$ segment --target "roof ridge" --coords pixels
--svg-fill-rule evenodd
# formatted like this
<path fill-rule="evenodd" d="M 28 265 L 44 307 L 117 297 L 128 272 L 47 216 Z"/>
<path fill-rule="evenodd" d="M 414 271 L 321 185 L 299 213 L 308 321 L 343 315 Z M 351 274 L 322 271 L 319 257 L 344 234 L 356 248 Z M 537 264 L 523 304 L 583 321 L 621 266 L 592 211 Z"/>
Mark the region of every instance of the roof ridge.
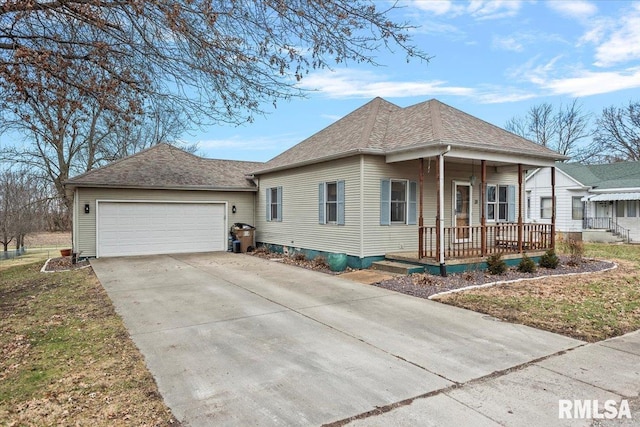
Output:
<path fill-rule="evenodd" d="M 441 115 L 440 104 L 436 99 L 432 99 L 429 101 L 429 111 L 432 124 L 433 134 L 434 140 L 439 141 L 443 140 L 443 127 Z"/>
<path fill-rule="evenodd" d="M 374 106 L 373 104 L 373 110 L 369 116 L 361 134 L 361 141 L 364 141 L 365 146 L 369 146 L 369 139 L 372 132 L 380 109 L 381 100 L 380 96 L 373 99 Z"/>
<path fill-rule="evenodd" d="M 65 182 L 73 181 L 74 180 L 79 179 L 96 171 L 101 170 L 109 169 L 119 164 L 124 161 L 140 155 L 153 149 L 155 149 L 162 145 L 171 147 L 171 145 L 165 142 L 160 142 L 137 152 L 133 154 L 120 158 L 110 162 L 105 165 L 94 168 L 72 178 L 68 178 Z"/>

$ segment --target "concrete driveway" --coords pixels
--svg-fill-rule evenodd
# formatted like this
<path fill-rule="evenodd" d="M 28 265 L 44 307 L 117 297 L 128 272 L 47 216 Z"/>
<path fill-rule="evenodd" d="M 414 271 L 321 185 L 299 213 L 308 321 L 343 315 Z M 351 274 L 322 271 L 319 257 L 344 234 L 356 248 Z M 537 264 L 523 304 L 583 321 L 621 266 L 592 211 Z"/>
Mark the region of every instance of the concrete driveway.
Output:
<path fill-rule="evenodd" d="M 189 426 L 230 425 L 319 425 L 335 422 L 460 384 L 583 344 L 579 341 L 524 326 L 500 322 L 483 315 L 255 257 L 226 253 L 209 253 L 165 256 L 95 259 L 92 266 L 126 324 L 133 339 L 142 352 L 166 402 L 178 419 Z M 477 425 L 482 424 L 482 417 L 467 406 L 454 403 L 456 420 L 471 419 Z"/>

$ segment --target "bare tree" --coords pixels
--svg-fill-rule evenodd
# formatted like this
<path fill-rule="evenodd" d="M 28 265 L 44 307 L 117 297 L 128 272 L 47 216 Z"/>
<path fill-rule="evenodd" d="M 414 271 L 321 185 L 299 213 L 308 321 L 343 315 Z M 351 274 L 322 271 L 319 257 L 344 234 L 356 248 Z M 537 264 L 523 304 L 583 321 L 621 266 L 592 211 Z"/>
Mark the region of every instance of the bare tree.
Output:
<path fill-rule="evenodd" d="M 375 52 L 382 46 L 399 46 L 407 55 L 428 59 L 426 55 L 409 44 L 409 25 L 392 21 L 389 16 L 396 5 L 380 10 L 380 3 L 370 0 L 328 0 L 319 2 L 303 0 L 254 0 L 154 1 L 72 0 L 50 1 L 5 1 L 0 8 L 0 85 L 12 89 L 43 84 L 43 76 L 55 87 L 66 86 L 75 88 L 82 97 L 94 98 L 101 109 L 112 110 L 120 104 L 119 90 L 114 92 L 112 88 L 125 88 L 130 102 L 140 107 L 149 96 L 165 96 L 177 101 L 190 111 L 189 118 L 206 117 L 216 122 L 243 123 L 262 110 L 262 105 L 303 93 L 296 84 L 308 71 L 347 61 L 375 63 Z"/>
<path fill-rule="evenodd" d="M 509 131 L 556 151 L 565 156 L 572 157 L 580 152 L 579 142 L 590 135 L 589 126 L 590 116 L 582 111 L 582 107 L 575 98 L 570 105 L 565 106 L 561 105 L 556 111 L 552 104 L 546 103 L 532 106 L 524 117 L 516 116 L 507 121 L 505 128 Z"/>
<path fill-rule="evenodd" d="M 561 154 L 571 157 L 576 154 L 579 149 L 579 142 L 591 135 L 589 128 L 590 116 L 582 111 L 582 107 L 575 98 L 571 104 L 564 107 L 561 105 L 556 115 L 556 128 L 554 149 Z"/>
<path fill-rule="evenodd" d="M 408 34 L 411 26 L 390 21 L 389 14 L 396 6 L 381 11 L 374 0 L 330 0 L 319 2 L 303 0 L 219 0 L 162 2 L 150 1 L 77 0 L 37 1 L 3 3 L 0 7 L 0 133 L 9 129 L 20 132 L 27 142 L 24 146 L 5 147 L 3 159 L 39 169 L 55 187 L 59 197 L 64 198 L 63 182 L 73 173 L 85 172 L 105 161 L 130 154 L 163 138 L 177 137 L 189 124 L 218 123 L 242 123 L 263 112 L 263 104 L 305 94 L 296 83 L 309 71 L 348 61 L 375 63 L 375 51 L 382 47 L 398 46 L 410 57 L 429 58 L 411 45 Z"/>
<path fill-rule="evenodd" d="M 51 97 L 41 92 L 42 86 L 22 88 L 21 94 L 8 91 L 0 92 L 0 105 L 13 108 L 11 114 L 6 114 L 0 122 L 5 130 L 14 130 L 31 142 L 21 146 L 13 144 L 0 149 L 0 159 L 16 164 L 25 165 L 42 176 L 53 185 L 58 195 L 69 207 L 71 202 L 64 190 L 63 184 L 71 175 L 83 173 L 108 162 L 131 154 L 158 143 L 175 141 L 187 128 L 180 107 L 162 99 L 150 99 L 143 111 L 130 109 L 126 115 L 119 114 L 129 107 L 113 110 L 104 108 L 92 98 L 83 97 L 77 89 L 65 86 L 59 86 Z"/>
<path fill-rule="evenodd" d="M 3 246 L 5 259 L 7 256 L 8 248 L 11 242 L 15 242 L 16 254 L 24 248 L 24 239 L 27 234 L 41 227 L 39 222 L 42 216 L 44 200 L 38 187 L 36 178 L 22 171 L 5 170 L 0 175 L 0 242 Z"/>
<path fill-rule="evenodd" d="M 612 162 L 617 161 L 640 161 L 640 101 L 629 101 L 628 105 L 623 107 L 618 107 L 612 106 L 605 108 L 597 122 L 593 143 L 591 149 L 592 153 L 602 161 Z"/>

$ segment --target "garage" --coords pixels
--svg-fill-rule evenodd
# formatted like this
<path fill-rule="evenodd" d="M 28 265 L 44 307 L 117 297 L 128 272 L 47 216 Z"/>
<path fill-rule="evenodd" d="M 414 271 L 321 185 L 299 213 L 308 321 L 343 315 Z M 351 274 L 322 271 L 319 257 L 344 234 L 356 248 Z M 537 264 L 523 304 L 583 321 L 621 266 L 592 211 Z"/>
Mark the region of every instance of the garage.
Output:
<path fill-rule="evenodd" d="M 183 202 L 115 201 L 98 200 L 96 204 L 96 237 L 97 257 L 104 257 L 161 254 L 196 252 L 222 251 L 227 249 L 226 202 Z"/>

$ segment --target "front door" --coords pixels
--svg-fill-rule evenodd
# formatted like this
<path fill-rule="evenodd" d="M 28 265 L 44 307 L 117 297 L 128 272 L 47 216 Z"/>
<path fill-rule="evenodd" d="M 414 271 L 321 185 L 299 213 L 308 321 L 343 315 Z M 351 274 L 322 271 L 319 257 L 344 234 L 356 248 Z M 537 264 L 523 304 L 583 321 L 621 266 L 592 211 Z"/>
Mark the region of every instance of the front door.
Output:
<path fill-rule="evenodd" d="M 454 189 L 453 200 L 454 204 L 453 208 L 454 216 L 453 221 L 455 228 L 455 238 L 456 242 L 467 241 L 471 238 L 471 200 L 472 188 L 469 182 L 454 182 Z"/>

